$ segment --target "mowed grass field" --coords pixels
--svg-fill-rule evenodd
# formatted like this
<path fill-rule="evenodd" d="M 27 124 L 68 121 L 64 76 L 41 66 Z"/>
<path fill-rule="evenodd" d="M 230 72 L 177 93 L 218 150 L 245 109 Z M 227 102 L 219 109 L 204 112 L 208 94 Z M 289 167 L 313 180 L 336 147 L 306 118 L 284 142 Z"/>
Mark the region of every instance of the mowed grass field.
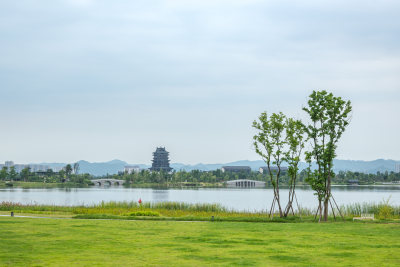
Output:
<path fill-rule="evenodd" d="M 400 224 L 349 223 L 260 223 L 238 222 L 188 222 L 154 221 L 99 220 L 77 219 L 44 219 L 0 217 L 0 266 L 400 266 Z"/>

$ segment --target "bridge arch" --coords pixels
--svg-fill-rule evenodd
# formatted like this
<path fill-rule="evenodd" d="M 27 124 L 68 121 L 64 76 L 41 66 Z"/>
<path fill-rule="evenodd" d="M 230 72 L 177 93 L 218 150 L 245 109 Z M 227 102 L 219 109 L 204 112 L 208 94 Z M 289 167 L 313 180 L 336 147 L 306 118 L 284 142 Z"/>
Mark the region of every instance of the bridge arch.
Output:
<path fill-rule="evenodd" d="M 117 186 L 123 185 L 124 181 L 125 180 L 110 179 L 104 178 L 102 179 L 93 179 L 92 182 L 94 185 L 99 186 L 103 186 L 107 185 L 108 186 L 112 186 L 116 185 Z"/>
<path fill-rule="evenodd" d="M 266 186 L 266 183 L 262 181 L 258 181 L 252 180 L 245 179 L 241 180 L 235 180 L 227 181 L 226 183 L 227 187 L 244 188 L 261 188 Z"/>

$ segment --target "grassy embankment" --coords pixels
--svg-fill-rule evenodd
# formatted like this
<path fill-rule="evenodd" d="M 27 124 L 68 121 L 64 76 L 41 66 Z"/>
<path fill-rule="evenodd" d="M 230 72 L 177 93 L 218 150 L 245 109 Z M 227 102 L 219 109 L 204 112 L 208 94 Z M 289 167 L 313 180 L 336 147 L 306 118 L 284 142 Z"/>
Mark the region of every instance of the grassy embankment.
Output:
<path fill-rule="evenodd" d="M 63 183 L 55 183 L 35 182 L 28 182 L 18 181 L 8 182 L 0 181 L 0 188 L 22 188 L 26 189 L 35 188 L 54 188 L 83 187 L 88 187 L 88 185 L 86 184 L 82 184 L 69 182 Z"/>
<path fill-rule="evenodd" d="M 0 213 L 9 215 L 12 210 L 15 214 L 30 215 L 61 215 L 64 217 L 69 217 L 91 219 L 113 219 L 136 220 L 164 220 L 187 221 L 231 221 L 254 222 L 310 222 L 314 221 L 314 211 L 303 209 L 294 216 L 282 219 L 275 215 L 273 219 L 269 218 L 268 212 L 240 212 L 227 209 L 216 204 L 189 204 L 176 202 L 146 203 L 139 204 L 136 202 L 110 202 L 89 206 L 75 206 L 71 207 L 65 206 L 38 205 L 34 204 L 30 205 L 24 205 L 15 203 L 4 202 L 0 204 Z M 362 213 L 374 213 L 376 218 L 375 222 L 399 222 L 400 218 L 400 206 L 392 206 L 387 202 L 383 202 L 376 204 L 355 204 L 341 207 L 341 210 L 347 221 L 352 221 L 352 218 L 358 216 Z M 333 215 L 329 219 L 333 221 Z M 337 218 L 338 221 L 342 219 Z"/>
<path fill-rule="evenodd" d="M 31 182 L 17 181 L 9 182 L 0 181 L 0 188 L 50 188 L 78 187 L 84 187 L 93 186 L 94 184 L 77 183 L 67 182 L 63 183 L 39 182 Z M 225 183 L 205 183 L 201 182 L 195 183 L 189 183 L 184 182 L 180 183 L 138 183 L 124 184 L 125 187 L 138 188 L 221 188 L 225 187 Z"/>
<path fill-rule="evenodd" d="M 307 223 L 285 224 L 273 224 L 237 222 L 177 222 L 151 221 L 40 219 L 0 217 L 0 266 L 218 266 L 400 266 L 400 226 L 395 224 L 335 223 L 325 224 Z"/>

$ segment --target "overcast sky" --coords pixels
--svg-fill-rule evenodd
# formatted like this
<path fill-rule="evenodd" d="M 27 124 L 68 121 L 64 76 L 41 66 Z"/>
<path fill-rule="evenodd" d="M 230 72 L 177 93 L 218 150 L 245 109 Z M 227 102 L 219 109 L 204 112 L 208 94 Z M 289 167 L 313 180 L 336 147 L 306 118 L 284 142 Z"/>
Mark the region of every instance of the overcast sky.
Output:
<path fill-rule="evenodd" d="M 52 0 L 44 1 L 0 0 L 0 162 L 11 160 L 17 163 L 40 162 L 72 162 L 83 159 L 90 161 L 107 161 L 117 158 L 132 163 L 150 163 L 155 146 L 165 146 L 173 162 L 192 163 L 220 163 L 246 159 L 253 160 L 260 159 L 252 147 L 252 122 L 263 111 L 274 112 L 281 111 L 289 115 L 304 119 L 301 109 L 306 103 L 308 95 L 315 89 L 325 89 L 352 101 L 354 110 L 351 123 L 339 144 L 338 155 L 339 159 L 370 160 L 381 158 L 400 159 L 400 1 L 340 1 L 306 1 L 200 0 L 142 1 Z"/>

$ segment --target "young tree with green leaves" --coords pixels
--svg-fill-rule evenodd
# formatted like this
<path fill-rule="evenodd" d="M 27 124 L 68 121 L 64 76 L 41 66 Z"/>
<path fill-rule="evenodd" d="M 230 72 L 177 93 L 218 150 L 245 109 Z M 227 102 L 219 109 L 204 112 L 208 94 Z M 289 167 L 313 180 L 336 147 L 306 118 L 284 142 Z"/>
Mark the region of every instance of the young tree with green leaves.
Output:
<path fill-rule="evenodd" d="M 58 172 L 59 178 L 60 176 L 60 181 L 63 182 L 65 182 L 65 175 L 66 173 L 64 169 L 62 169 Z"/>
<path fill-rule="evenodd" d="M 267 113 L 264 112 L 259 116 L 258 121 L 253 121 L 253 127 L 258 130 L 258 133 L 253 137 L 255 150 L 263 159 L 267 165 L 269 173 L 269 177 L 274 191 L 274 198 L 271 207 L 270 215 L 272 213 L 276 203 L 279 211 L 280 217 L 283 217 L 284 215 L 280 200 L 279 187 L 279 183 L 281 171 L 281 165 L 284 159 L 284 151 L 283 151 L 285 143 L 285 122 L 286 116 L 282 113 L 272 113 L 272 115 L 268 117 Z M 271 170 L 273 165 L 277 167 L 277 171 Z"/>
<path fill-rule="evenodd" d="M 46 170 L 46 176 L 49 177 L 50 177 L 54 175 L 54 173 L 53 169 L 50 168 Z"/>
<path fill-rule="evenodd" d="M 31 173 L 30 174 L 30 169 L 31 168 L 27 167 L 23 169 L 22 170 L 20 174 L 21 177 L 24 181 L 25 182 L 30 179 L 29 178 L 29 177 Z"/>
<path fill-rule="evenodd" d="M 287 148 L 284 154 L 284 160 L 288 165 L 289 187 L 289 197 L 287 205 L 284 212 L 284 217 L 287 217 L 291 209 L 294 215 L 293 206 L 293 202 L 296 197 L 295 193 L 296 183 L 298 173 L 299 169 L 299 164 L 304 147 L 305 143 L 305 132 L 303 123 L 299 120 L 288 118 L 285 123 L 286 138 L 285 139 L 287 146 Z"/>
<path fill-rule="evenodd" d="M 11 181 L 14 181 L 17 176 L 17 172 L 15 170 L 15 166 L 11 166 L 10 169 L 9 173 L 9 177 Z"/>
<path fill-rule="evenodd" d="M 71 165 L 69 164 L 68 163 L 65 167 L 65 172 L 67 179 L 68 181 L 73 170 Z"/>
<path fill-rule="evenodd" d="M 73 172 L 76 176 L 78 174 L 80 167 L 78 162 L 77 162 L 73 164 Z"/>
<path fill-rule="evenodd" d="M 8 175 L 8 167 L 5 166 L 1 169 L 0 174 L 0 180 L 6 180 L 6 179 Z"/>
<path fill-rule="evenodd" d="M 345 101 L 340 97 L 336 97 L 332 94 L 325 91 L 315 91 L 309 96 L 308 105 L 302 109 L 309 115 L 311 123 L 304 128 L 311 142 L 312 149 L 306 153 L 306 159 L 309 164 L 309 174 L 307 181 L 316 192 L 319 203 L 319 220 L 323 217 L 323 221 L 327 221 L 330 201 L 331 197 L 331 182 L 334 176 L 333 167 L 333 160 L 336 156 L 336 152 L 337 144 L 342 135 L 349 123 L 352 107 L 350 101 Z M 311 172 L 311 163 L 316 162 L 317 169 Z"/>

